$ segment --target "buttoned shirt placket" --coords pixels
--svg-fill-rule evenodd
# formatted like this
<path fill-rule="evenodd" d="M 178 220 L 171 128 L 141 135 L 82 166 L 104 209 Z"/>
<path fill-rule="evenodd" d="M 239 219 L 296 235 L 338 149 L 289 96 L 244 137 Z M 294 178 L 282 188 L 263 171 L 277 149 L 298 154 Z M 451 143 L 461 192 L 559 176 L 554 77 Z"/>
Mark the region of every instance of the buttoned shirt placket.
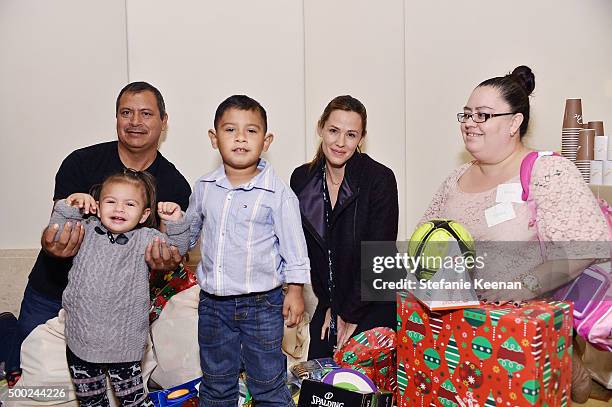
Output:
<path fill-rule="evenodd" d="M 227 223 L 228 214 L 230 211 L 232 200 L 233 192 L 236 190 L 229 190 L 226 196 L 222 212 L 221 224 L 219 228 L 219 234 L 218 239 L 219 243 L 218 247 L 217 254 L 215 261 L 215 279 L 216 295 L 223 295 L 222 289 L 223 285 L 222 276 L 222 266 L 224 249 Z"/>

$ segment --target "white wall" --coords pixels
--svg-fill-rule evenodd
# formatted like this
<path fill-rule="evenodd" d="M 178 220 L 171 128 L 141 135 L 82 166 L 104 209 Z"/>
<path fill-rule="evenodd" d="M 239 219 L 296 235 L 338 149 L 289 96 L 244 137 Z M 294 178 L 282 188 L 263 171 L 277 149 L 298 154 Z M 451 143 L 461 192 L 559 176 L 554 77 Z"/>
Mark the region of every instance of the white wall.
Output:
<path fill-rule="evenodd" d="M 366 107 L 368 115 L 368 126 L 364 151 L 392 169 L 396 175 L 401 208 L 405 203 L 405 162 L 404 93 L 403 0 L 393 0 L 375 3 L 367 0 L 344 0 L 331 2 L 327 0 L 305 0 L 306 113 L 306 133 L 309 161 L 314 155 L 319 142 L 316 133 L 316 124 L 327 103 L 337 95 L 350 94 L 360 100 Z M 400 212 L 400 236 L 405 235 L 405 212 Z"/>
<path fill-rule="evenodd" d="M 246 94 L 258 100 L 267 110 L 269 130 L 275 138 L 266 157 L 273 163 L 276 171 L 288 181 L 290 171 L 305 158 L 304 127 L 304 84 L 303 19 L 301 2 L 278 0 L 257 1 L 239 0 L 228 2 L 205 2 L 190 0 L 178 3 L 159 0 L 131 0 L 127 2 L 129 59 L 129 79 L 151 81 L 163 92 L 169 114 L 169 134 L 162 146 L 162 152 L 176 164 L 190 182 L 219 165 L 221 161 L 218 152 L 212 148 L 206 131 L 213 126 L 214 113 L 219 103 L 232 94 Z"/>
<path fill-rule="evenodd" d="M 395 171 L 400 190 L 401 212 L 400 238 L 409 234 L 441 180 L 466 158 L 455 117 L 476 84 L 486 78 L 504 74 L 521 63 L 531 66 L 537 77 L 528 143 L 537 148 L 558 149 L 564 98 L 582 97 L 586 120 L 605 120 L 608 134 L 612 133 L 612 3 L 607 0 L 562 0 L 473 2 L 389 0 L 384 2 L 339 0 L 263 1 L 234 0 L 229 2 L 118 0 L 113 2 L 0 0 L 0 130 L 3 203 L 1 212 L 0 248 L 37 248 L 41 229 L 46 222 L 51 206 L 53 177 L 62 159 L 75 148 L 114 137 L 114 103 L 117 92 L 129 81 L 146 80 L 159 87 L 165 97 L 170 118 L 167 136 L 160 149 L 192 181 L 219 162 L 206 137 L 217 104 L 232 93 L 249 93 L 268 109 L 270 130 L 277 136 L 267 157 L 286 180 L 293 168 L 311 158 L 316 146 L 315 123 L 326 103 L 337 94 L 349 93 L 363 101 L 370 115 L 366 151 Z"/>
<path fill-rule="evenodd" d="M 99 2 L 71 0 L 38 1 L 28 0 L 0 0 L 0 189 L 2 193 L 0 216 L 0 248 L 38 248 L 42 229 L 48 222 L 52 206 L 54 177 L 61 161 L 72 149 L 115 137 L 114 101 L 117 93 L 127 82 L 125 11 L 123 1 Z"/>
<path fill-rule="evenodd" d="M 604 120 L 607 134 L 612 135 L 612 2 L 605 0 L 574 1 L 570 0 L 517 0 L 512 2 L 464 2 L 444 1 L 444 11 L 440 13 L 440 2 L 425 2 L 407 1 L 405 46 L 406 52 L 407 189 L 412 197 L 404 209 L 416 222 L 427 206 L 430 198 L 451 169 L 466 161 L 456 115 L 462 109 L 474 87 L 487 78 L 503 75 L 519 65 L 529 65 L 535 73 L 536 86 L 531 103 L 531 117 L 526 143 L 536 149 L 559 149 L 565 98 L 582 97 L 585 120 Z"/>

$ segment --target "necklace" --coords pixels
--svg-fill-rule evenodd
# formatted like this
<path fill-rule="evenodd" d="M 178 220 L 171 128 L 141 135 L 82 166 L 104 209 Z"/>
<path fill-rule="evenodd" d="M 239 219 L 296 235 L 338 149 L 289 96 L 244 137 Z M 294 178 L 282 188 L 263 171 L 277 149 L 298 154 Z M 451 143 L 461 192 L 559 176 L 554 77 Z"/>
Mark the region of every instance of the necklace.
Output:
<path fill-rule="evenodd" d="M 334 186 L 339 186 L 341 184 L 342 180 L 341 178 L 340 181 L 336 182 L 334 181 L 330 171 L 329 170 L 326 165 L 326 171 L 330 181 Z"/>

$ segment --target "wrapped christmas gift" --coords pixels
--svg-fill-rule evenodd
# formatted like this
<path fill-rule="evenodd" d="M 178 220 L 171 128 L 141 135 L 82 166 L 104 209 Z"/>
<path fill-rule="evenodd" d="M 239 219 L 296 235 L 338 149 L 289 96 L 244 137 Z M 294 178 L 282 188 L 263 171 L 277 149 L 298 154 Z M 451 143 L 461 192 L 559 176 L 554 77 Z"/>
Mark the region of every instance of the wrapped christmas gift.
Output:
<path fill-rule="evenodd" d="M 168 271 L 151 271 L 149 278 L 150 288 L 150 295 L 152 304 L 149 316 L 149 322 L 152 323 L 158 318 L 169 299 L 176 294 L 186 289 L 191 287 L 197 283 L 196 277 L 187 266 L 181 264 L 176 270 Z"/>
<path fill-rule="evenodd" d="M 380 327 L 363 332 L 353 337 L 340 349 L 335 352 L 334 359 L 341 367 L 351 368 L 359 371 L 369 377 L 375 383 L 378 388 L 394 392 L 396 389 L 396 334 L 392 329 L 384 327 Z"/>
<path fill-rule="evenodd" d="M 435 312 L 429 311 L 408 293 L 399 293 L 397 299 L 398 407 L 431 406 L 458 407 L 465 405 L 496 406 L 542 406 L 552 407 L 569 405 L 571 373 L 572 332 L 572 304 L 556 301 L 530 301 L 520 307 L 485 305 L 474 308 Z"/>

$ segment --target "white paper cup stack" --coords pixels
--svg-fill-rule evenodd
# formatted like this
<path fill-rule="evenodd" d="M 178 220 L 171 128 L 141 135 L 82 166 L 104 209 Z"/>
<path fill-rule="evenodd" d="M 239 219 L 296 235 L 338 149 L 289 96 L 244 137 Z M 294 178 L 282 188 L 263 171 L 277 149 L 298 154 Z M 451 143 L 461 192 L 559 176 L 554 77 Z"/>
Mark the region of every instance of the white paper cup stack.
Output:
<path fill-rule="evenodd" d="M 602 174 L 603 181 L 603 185 L 611 185 L 612 187 L 612 160 L 605 160 L 607 161 L 603 161 L 603 176 Z"/>
<path fill-rule="evenodd" d="M 592 160 L 594 161 L 590 161 L 590 173 L 589 175 L 590 179 L 590 183 L 593 184 L 599 185 L 603 184 L 603 161 L 598 161 Z M 584 180 L 588 183 L 589 181 Z"/>

